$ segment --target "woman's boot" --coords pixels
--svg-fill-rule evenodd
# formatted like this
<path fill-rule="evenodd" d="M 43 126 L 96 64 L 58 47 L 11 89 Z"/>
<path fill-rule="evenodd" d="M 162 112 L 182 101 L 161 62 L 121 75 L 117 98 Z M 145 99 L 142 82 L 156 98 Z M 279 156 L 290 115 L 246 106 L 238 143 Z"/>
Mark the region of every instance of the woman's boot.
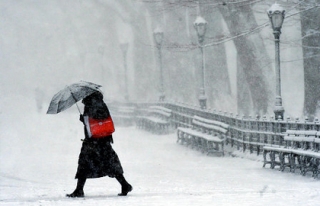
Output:
<path fill-rule="evenodd" d="M 84 197 L 84 193 L 83 189 L 86 181 L 86 178 L 78 178 L 77 186 L 74 192 L 70 194 L 68 194 L 65 196 L 73 198 L 78 197 Z"/>
<path fill-rule="evenodd" d="M 117 175 L 116 178 L 121 185 L 122 189 L 121 188 L 121 193 L 117 194 L 120 196 L 125 196 L 130 192 L 131 192 L 133 188 L 125 179 L 123 175 Z"/>

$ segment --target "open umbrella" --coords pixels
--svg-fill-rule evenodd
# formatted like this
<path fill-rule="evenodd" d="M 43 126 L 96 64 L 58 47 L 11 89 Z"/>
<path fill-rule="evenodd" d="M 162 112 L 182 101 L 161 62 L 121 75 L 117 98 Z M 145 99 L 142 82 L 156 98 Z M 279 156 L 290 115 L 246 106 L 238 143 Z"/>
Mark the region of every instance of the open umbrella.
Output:
<path fill-rule="evenodd" d="M 47 114 L 56 114 L 69 108 L 74 104 L 80 100 L 84 98 L 97 91 L 101 92 L 99 88 L 102 85 L 98 85 L 90 82 L 83 81 L 79 81 L 81 82 L 75 83 L 65 87 L 64 89 L 59 91 L 58 93 L 54 95 L 50 103 L 49 107 L 47 111 Z M 80 111 L 78 107 L 79 113 Z"/>

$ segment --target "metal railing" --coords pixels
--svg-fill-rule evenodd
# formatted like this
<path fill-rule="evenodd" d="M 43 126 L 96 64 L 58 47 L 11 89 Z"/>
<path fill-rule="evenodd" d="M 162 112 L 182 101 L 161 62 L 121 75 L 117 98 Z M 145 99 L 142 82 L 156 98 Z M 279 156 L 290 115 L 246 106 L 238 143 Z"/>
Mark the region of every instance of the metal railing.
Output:
<path fill-rule="evenodd" d="M 260 117 L 258 116 L 254 117 L 240 117 L 231 113 L 212 110 L 204 110 L 198 107 L 182 104 L 180 103 L 158 102 L 156 103 L 123 103 L 122 105 L 135 106 L 135 115 L 142 114 L 149 106 L 156 105 L 163 106 L 172 110 L 171 123 L 173 128 L 182 127 L 191 127 L 192 120 L 195 115 L 225 123 L 230 126 L 227 144 L 229 143 L 233 146 L 236 145 L 238 149 L 241 148 L 244 150 L 248 149 L 257 151 L 259 154 L 263 146 L 268 146 L 272 145 L 279 146 L 283 146 L 284 142 L 284 133 L 288 130 L 313 130 L 320 131 L 320 123 L 316 117 L 315 121 L 311 122 L 306 119 L 302 121 L 298 119 L 275 120 L 274 118 Z M 115 104 L 111 102 L 112 108 L 121 105 L 119 103 Z"/>

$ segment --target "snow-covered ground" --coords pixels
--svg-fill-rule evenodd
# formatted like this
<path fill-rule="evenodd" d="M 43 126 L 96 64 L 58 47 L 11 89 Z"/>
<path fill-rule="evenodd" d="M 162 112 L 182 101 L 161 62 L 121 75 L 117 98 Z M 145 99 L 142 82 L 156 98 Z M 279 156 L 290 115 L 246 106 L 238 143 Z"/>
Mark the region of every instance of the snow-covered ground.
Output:
<path fill-rule="evenodd" d="M 31 101 L 23 106 L 7 105 L 7 110 L 1 110 L 0 131 L 0 205 L 104 205 L 128 205 L 132 206 L 151 205 L 245 205 L 305 205 L 319 205 L 320 199 L 320 181 L 307 176 L 263 168 L 261 161 L 229 156 L 222 157 L 208 156 L 176 143 L 176 134 L 156 135 L 131 127 L 116 127 L 114 148 L 119 156 L 125 171 L 125 176 L 135 189 L 126 197 L 118 197 L 117 194 L 120 190 L 120 186 L 116 180 L 107 177 L 88 180 L 85 189 L 85 198 L 74 199 L 66 198 L 65 194 L 73 191 L 76 184 L 74 177 L 77 167 L 77 161 L 83 136 L 82 124 L 78 121 L 78 116 L 76 108 L 72 108 L 60 114 L 55 115 L 33 112 Z"/>

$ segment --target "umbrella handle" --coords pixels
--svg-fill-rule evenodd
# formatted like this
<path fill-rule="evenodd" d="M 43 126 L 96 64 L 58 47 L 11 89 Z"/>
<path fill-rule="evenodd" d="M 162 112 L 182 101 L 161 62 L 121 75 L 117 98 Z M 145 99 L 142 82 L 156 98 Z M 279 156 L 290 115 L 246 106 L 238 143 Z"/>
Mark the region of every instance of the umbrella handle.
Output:
<path fill-rule="evenodd" d="M 81 114 L 79 107 L 76 101 L 76 105 L 79 112 Z"/>

